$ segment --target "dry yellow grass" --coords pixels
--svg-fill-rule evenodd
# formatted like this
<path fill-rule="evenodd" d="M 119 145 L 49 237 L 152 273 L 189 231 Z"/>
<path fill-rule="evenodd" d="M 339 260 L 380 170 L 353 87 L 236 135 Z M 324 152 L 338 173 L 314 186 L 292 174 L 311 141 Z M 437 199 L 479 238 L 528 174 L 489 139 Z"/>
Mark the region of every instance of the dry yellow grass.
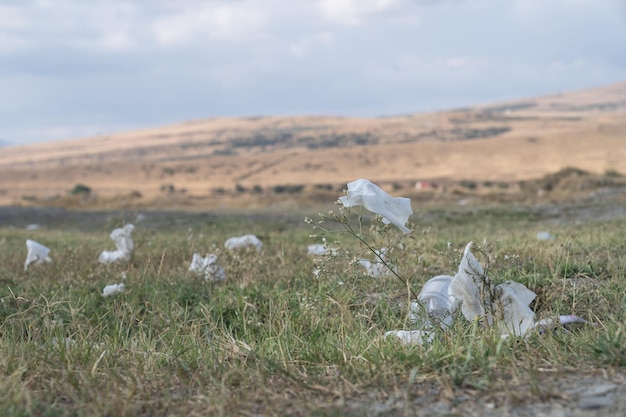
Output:
<path fill-rule="evenodd" d="M 34 201 L 40 204 L 66 194 L 78 183 L 87 185 L 101 198 L 119 202 L 133 194 L 142 196 L 141 201 L 181 202 L 204 198 L 226 204 L 259 203 L 260 197 L 245 193 L 247 200 L 233 197 L 237 188 L 264 190 L 279 185 L 331 185 L 335 187 L 354 179 L 363 177 L 382 184 L 400 183 L 409 184 L 419 180 L 444 181 L 462 180 L 511 182 L 538 178 L 566 167 L 574 167 L 595 173 L 610 171 L 626 172 L 625 144 L 626 82 L 599 88 L 449 111 L 380 118 L 294 117 L 222 118 L 194 121 L 168 126 L 91 138 L 5 148 L 0 153 L 0 204 L 23 204 Z M 265 195 L 266 203 L 275 201 Z"/>

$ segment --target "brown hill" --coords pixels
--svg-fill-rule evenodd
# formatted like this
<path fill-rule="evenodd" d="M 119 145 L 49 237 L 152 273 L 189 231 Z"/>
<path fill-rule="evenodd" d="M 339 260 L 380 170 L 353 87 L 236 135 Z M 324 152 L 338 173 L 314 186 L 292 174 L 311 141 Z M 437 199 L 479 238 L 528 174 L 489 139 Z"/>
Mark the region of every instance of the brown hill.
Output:
<path fill-rule="evenodd" d="M 330 193 L 334 195 L 347 182 L 357 178 L 367 178 L 384 186 L 413 189 L 416 182 L 446 184 L 460 182 L 511 184 L 534 179 L 571 167 L 597 174 L 626 172 L 626 81 L 599 88 L 455 110 L 380 118 L 292 117 L 219 118 L 193 121 L 162 127 L 82 139 L 3 148 L 0 153 L 0 204 L 69 204 L 68 195 L 71 191 L 83 196 L 82 204 L 133 205 L 236 205 L 265 204 L 288 200 L 287 196 L 301 199 L 305 189 L 308 195 Z M 76 187 L 79 183 L 91 190 L 90 198 L 85 199 L 87 188 Z"/>

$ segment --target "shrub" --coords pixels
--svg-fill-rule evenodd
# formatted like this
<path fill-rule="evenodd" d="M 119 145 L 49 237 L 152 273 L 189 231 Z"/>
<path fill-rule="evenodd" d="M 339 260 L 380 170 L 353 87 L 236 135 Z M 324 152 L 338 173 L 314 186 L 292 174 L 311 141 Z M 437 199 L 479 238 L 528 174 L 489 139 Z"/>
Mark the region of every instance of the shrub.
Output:
<path fill-rule="evenodd" d="M 76 184 L 74 188 L 71 190 L 71 194 L 74 195 L 87 195 L 91 194 L 91 188 L 83 184 Z"/>
<path fill-rule="evenodd" d="M 304 185 L 277 185 L 273 187 L 273 191 L 278 194 L 285 193 L 297 193 L 301 192 L 304 188 Z"/>
<path fill-rule="evenodd" d="M 477 188 L 477 183 L 473 181 L 468 180 L 464 180 L 459 183 L 460 187 L 461 186 L 468 189 L 473 190 Z"/>

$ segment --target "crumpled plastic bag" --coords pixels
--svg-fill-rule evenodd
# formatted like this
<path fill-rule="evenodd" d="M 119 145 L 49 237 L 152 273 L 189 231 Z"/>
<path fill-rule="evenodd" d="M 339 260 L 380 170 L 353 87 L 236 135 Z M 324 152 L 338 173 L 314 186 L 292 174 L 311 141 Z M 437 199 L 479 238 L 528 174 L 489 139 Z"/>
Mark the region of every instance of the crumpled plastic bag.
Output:
<path fill-rule="evenodd" d="M 420 328 L 412 331 L 397 330 L 386 332 L 385 337 L 394 335 L 404 343 L 425 343 L 433 341 L 432 322 L 423 319 L 425 308 L 429 317 L 442 316 L 446 319 L 439 323 L 442 330 L 449 330 L 454 317 L 445 315 L 448 311 L 453 314 L 460 302 L 462 315 L 469 321 L 478 320 L 486 327 L 494 327 L 499 330 L 502 338 L 513 336 L 525 337 L 533 328 L 541 334 L 560 328 L 568 330 L 586 325 L 596 325 L 574 315 L 564 315 L 536 321 L 534 312 L 528 307 L 537 295 L 521 283 L 510 281 L 494 286 L 486 275 L 484 270 L 471 251 L 472 241 L 466 245 L 458 272 L 453 278 L 449 276 L 437 276 L 428 281 L 418 297 L 420 301 L 411 303 L 410 321 Z M 447 284 L 448 299 L 446 299 L 444 288 Z M 436 284 L 433 288 L 427 288 L 432 281 Z M 426 302 L 430 299 L 436 303 L 430 305 Z"/>
<path fill-rule="evenodd" d="M 372 262 L 363 258 L 358 260 L 359 264 L 365 268 L 367 275 L 374 278 L 378 278 L 390 276 L 394 273 L 386 265 L 381 262 Z"/>
<path fill-rule="evenodd" d="M 307 246 L 307 255 L 310 256 L 322 256 L 327 254 L 328 252 L 327 248 L 322 244 L 312 244 Z"/>
<path fill-rule="evenodd" d="M 495 325 L 504 337 L 510 335 L 523 336 L 535 325 L 535 314 L 528 306 L 537 295 L 520 283 L 508 281 L 495 287 L 486 275 L 483 268 L 471 252 L 472 242 L 468 242 L 458 272 L 450 284 L 449 289 L 449 294 L 461 301 L 461 312 L 468 321 L 479 319 L 484 325 L 489 327 Z"/>
<path fill-rule="evenodd" d="M 362 206 L 372 212 L 382 216 L 384 224 L 393 224 L 399 228 L 405 234 L 410 232 L 410 228 L 405 227 L 409 217 L 413 212 L 410 199 L 402 197 L 392 197 L 379 187 L 368 180 L 364 179 L 358 179 L 347 184 L 348 188 L 347 195 L 339 198 L 339 201 L 347 208 L 357 206 Z"/>
<path fill-rule="evenodd" d="M 200 276 L 204 276 L 205 281 L 220 281 L 225 279 L 226 275 L 224 270 L 217 262 L 217 255 L 213 254 L 209 254 L 204 258 L 197 253 L 194 252 L 189 270 Z"/>
<path fill-rule="evenodd" d="M 590 325 L 597 326 L 597 324 L 590 322 L 579 317 L 575 315 L 562 315 L 553 318 L 543 319 L 535 323 L 535 328 L 538 330 L 539 334 L 543 334 L 549 331 L 554 330 L 561 327 L 568 331 L 572 330 L 574 328 L 581 327 L 586 325 Z"/>
<path fill-rule="evenodd" d="M 384 335 L 385 339 L 389 337 L 394 336 L 399 339 L 402 343 L 407 344 L 424 344 L 432 342 L 434 340 L 435 334 L 434 332 L 422 330 L 412 330 L 408 331 L 402 330 L 395 330 L 391 331 L 387 331 Z"/>
<path fill-rule="evenodd" d="M 135 226 L 132 224 L 126 224 L 124 227 L 115 229 L 111 232 L 110 237 L 114 242 L 116 246 L 116 251 L 106 251 L 101 252 L 98 258 L 98 262 L 105 264 L 112 263 L 125 262 L 130 260 L 134 247 L 134 242 L 131 236 Z"/>
<path fill-rule="evenodd" d="M 247 234 L 242 236 L 236 237 L 231 237 L 225 241 L 225 248 L 229 250 L 244 249 L 250 247 L 254 247 L 258 253 L 262 250 L 262 243 L 259 238 L 252 234 Z"/>
<path fill-rule="evenodd" d="M 369 261 L 368 259 L 362 258 L 358 260 L 358 263 L 365 268 L 367 275 L 376 278 L 390 276 L 397 272 L 397 266 L 393 265 L 388 259 L 387 254 L 388 250 L 385 246 L 379 250 L 376 250 L 377 260 L 374 262 Z"/>
<path fill-rule="evenodd" d="M 26 246 L 28 251 L 26 259 L 24 265 L 25 272 L 30 264 L 35 263 L 36 265 L 44 263 L 51 263 L 54 261 L 49 257 L 50 249 L 43 245 L 33 240 L 27 239 L 26 242 Z"/>
<path fill-rule="evenodd" d="M 114 296 L 121 293 L 125 290 L 125 284 L 123 283 L 118 283 L 120 284 L 116 284 L 106 285 L 103 290 L 102 296 L 105 297 Z"/>

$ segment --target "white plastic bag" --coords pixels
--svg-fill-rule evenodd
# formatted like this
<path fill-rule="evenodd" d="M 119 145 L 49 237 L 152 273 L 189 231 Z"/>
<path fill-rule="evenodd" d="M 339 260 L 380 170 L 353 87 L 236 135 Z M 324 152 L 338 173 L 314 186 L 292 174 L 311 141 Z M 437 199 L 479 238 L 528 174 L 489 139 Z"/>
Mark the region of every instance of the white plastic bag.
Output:
<path fill-rule="evenodd" d="M 385 246 L 379 250 L 375 251 L 377 256 L 375 262 L 370 262 L 368 259 L 362 258 L 358 260 L 359 264 L 365 268 L 367 275 L 376 278 L 390 276 L 394 273 L 397 273 L 397 267 L 391 263 L 388 259 L 386 255 L 388 250 Z"/>
<path fill-rule="evenodd" d="M 125 284 L 123 283 L 118 283 L 120 284 L 115 284 L 107 285 L 104 287 L 102 295 L 103 297 L 114 296 L 121 293 L 125 290 Z"/>
<path fill-rule="evenodd" d="M 413 330 L 409 331 L 401 330 L 392 330 L 394 331 L 389 331 L 384 334 L 384 337 L 387 338 L 391 336 L 394 336 L 399 339 L 402 343 L 407 344 L 423 344 L 433 342 L 435 334 L 433 332 L 421 330 Z"/>
<path fill-rule="evenodd" d="M 213 254 L 209 254 L 203 258 L 198 253 L 194 253 L 192 259 L 189 271 L 204 277 L 205 281 L 220 281 L 225 279 L 226 275 L 224 270 L 217 262 L 217 255 Z"/>
<path fill-rule="evenodd" d="M 528 306 L 536 295 L 522 284 L 515 282 L 506 282 L 495 287 L 486 275 L 483 268 L 471 252 L 472 241 L 465 248 L 458 272 L 449 286 L 449 294 L 461 302 L 461 310 L 465 318 L 470 321 L 478 318 L 488 327 L 495 325 L 505 337 L 509 335 L 524 336 L 535 324 L 535 314 Z"/>
<path fill-rule="evenodd" d="M 449 295 L 460 301 L 462 314 L 467 320 L 471 321 L 478 317 L 482 318 L 486 316 L 484 301 L 483 299 L 489 289 L 485 282 L 486 278 L 483 268 L 471 252 L 471 247 L 474 242 L 469 242 L 466 246 L 459 268 L 458 272 L 449 285 Z M 488 324 L 492 324 L 491 316 L 487 316 Z"/>
<path fill-rule="evenodd" d="M 225 248 L 229 250 L 242 249 L 246 248 L 251 247 L 255 248 L 257 252 L 260 252 L 262 248 L 262 243 L 255 235 L 251 234 L 247 234 L 242 236 L 236 237 L 232 237 L 226 240 L 225 244 Z"/>
<path fill-rule="evenodd" d="M 116 251 L 104 251 L 99 255 L 98 260 L 99 262 L 104 264 L 111 263 L 125 262 L 130 260 L 134 247 L 134 242 L 131 235 L 134 228 L 134 224 L 128 224 L 123 227 L 115 229 L 111 232 L 110 237 L 114 242 L 116 246 Z"/>
<path fill-rule="evenodd" d="M 405 234 L 411 231 L 406 226 L 409 217 L 413 212 L 409 198 L 399 197 L 392 197 L 379 187 L 368 180 L 364 179 L 358 179 L 347 184 L 348 188 L 347 195 L 339 198 L 344 207 L 362 206 L 374 213 L 381 215 L 385 224 L 394 224 Z"/>
<path fill-rule="evenodd" d="M 53 262 L 49 255 L 50 249 L 43 245 L 35 241 L 29 239 L 25 241 L 28 252 L 24 265 L 24 270 L 26 271 L 31 263 L 35 263 L 37 265 L 43 263 L 49 263 Z"/>
<path fill-rule="evenodd" d="M 321 256 L 326 255 L 328 251 L 327 250 L 323 244 L 312 244 L 307 246 L 307 255 L 312 256 Z"/>

